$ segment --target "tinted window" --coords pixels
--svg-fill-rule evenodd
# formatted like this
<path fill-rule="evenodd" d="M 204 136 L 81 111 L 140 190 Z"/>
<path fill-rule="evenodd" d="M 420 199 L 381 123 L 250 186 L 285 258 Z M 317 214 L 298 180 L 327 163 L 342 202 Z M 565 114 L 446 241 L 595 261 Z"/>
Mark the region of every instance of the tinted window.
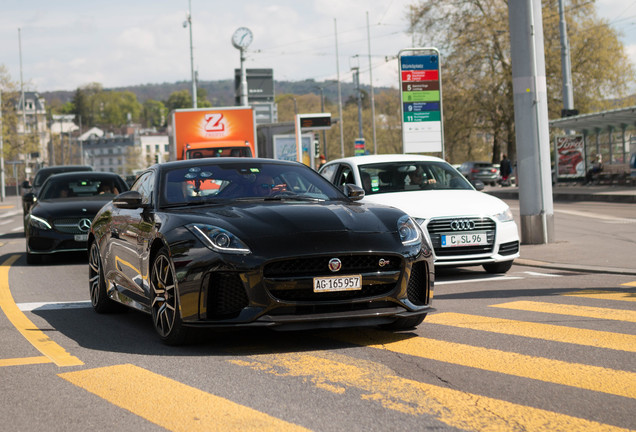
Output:
<path fill-rule="evenodd" d="M 80 197 L 90 197 L 99 195 L 110 196 L 114 196 L 119 193 L 126 190 L 126 187 L 122 180 L 116 178 L 90 177 L 86 176 L 84 177 L 76 177 L 52 178 L 47 181 L 42 190 L 39 197 L 41 199 L 50 199 Z"/>
<path fill-rule="evenodd" d="M 329 182 L 313 170 L 303 165 L 267 164 L 251 161 L 243 163 L 223 164 L 203 163 L 195 167 L 177 168 L 165 173 L 162 182 L 160 198 L 162 205 L 169 205 L 208 202 L 231 199 L 258 199 L 280 197 L 292 199 L 327 200 L 345 198 Z"/>
<path fill-rule="evenodd" d="M 137 191 L 141 194 L 142 198 L 142 204 L 147 205 L 152 204 L 152 195 L 155 177 L 153 171 L 148 172 L 144 173 L 136 180 L 131 189 Z"/>
<path fill-rule="evenodd" d="M 393 162 L 363 165 L 359 169 L 363 188 L 367 194 L 433 189 L 474 189 L 452 166 L 445 162 L 405 161 L 407 162 Z"/>

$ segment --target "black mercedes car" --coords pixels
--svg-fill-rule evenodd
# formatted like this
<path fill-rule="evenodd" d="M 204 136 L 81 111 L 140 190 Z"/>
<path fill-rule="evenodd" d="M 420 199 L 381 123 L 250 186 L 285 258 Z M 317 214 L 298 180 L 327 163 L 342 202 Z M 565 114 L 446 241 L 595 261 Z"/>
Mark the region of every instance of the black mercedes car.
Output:
<path fill-rule="evenodd" d="M 23 216 L 25 219 L 38 194 L 45 181 L 52 175 L 66 172 L 89 171 L 94 171 L 91 165 L 58 165 L 56 166 L 52 166 L 40 168 L 37 172 L 33 180 L 32 184 L 27 180 L 23 182 L 22 187 L 26 192 L 22 195 Z M 25 233 L 26 231 L 26 224 L 25 226 Z"/>
<path fill-rule="evenodd" d="M 87 171 L 56 174 L 49 177 L 42 186 L 35 203 L 25 218 L 27 264 L 38 264 L 43 256 L 55 253 L 87 250 L 87 244 L 88 234 L 92 220 L 99 209 L 121 192 L 128 191 L 128 186 L 118 174 L 103 172 Z"/>
<path fill-rule="evenodd" d="M 151 314 L 154 327 L 162 341 L 168 344 L 182 344 L 190 327 L 224 328 L 264 326 L 282 330 L 314 328 L 381 325 L 395 329 L 411 328 L 421 323 L 431 308 L 434 278 L 431 250 L 417 224 L 403 212 L 395 208 L 358 202 L 365 194 L 361 188 L 348 184 L 343 193 L 309 167 L 295 162 L 247 158 L 207 158 L 155 164 L 140 175 L 129 191 L 121 194 L 100 210 L 93 222 L 89 236 L 89 288 L 93 308 L 99 313 L 111 311 L 122 304 Z"/>

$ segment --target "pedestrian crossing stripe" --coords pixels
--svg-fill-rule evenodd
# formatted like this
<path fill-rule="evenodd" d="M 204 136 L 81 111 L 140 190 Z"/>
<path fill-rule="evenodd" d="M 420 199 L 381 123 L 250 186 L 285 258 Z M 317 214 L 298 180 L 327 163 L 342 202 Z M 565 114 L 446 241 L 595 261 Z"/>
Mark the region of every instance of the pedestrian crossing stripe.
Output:
<path fill-rule="evenodd" d="M 145 419 L 170 431 L 267 431 L 275 432 L 284 431 L 307 431 L 307 429 L 203 391 L 131 364 L 126 364 L 59 374 L 61 378 Z"/>
<path fill-rule="evenodd" d="M 569 362 L 499 350 L 427 338 L 389 332 L 360 329 L 360 330 L 338 332 L 331 335 L 334 339 L 349 343 L 427 359 L 514 376 L 631 398 L 636 398 L 636 373 L 577 363 Z"/>
<path fill-rule="evenodd" d="M 546 303 L 530 301 L 518 301 L 494 305 L 490 305 L 490 307 L 535 312 L 537 312 L 599 319 L 620 321 L 636 323 L 636 311 L 625 310 L 571 305 L 564 304 Z"/>
<path fill-rule="evenodd" d="M 424 324 L 435 324 L 495 333 L 526 337 L 556 342 L 573 344 L 585 346 L 631 352 L 636 352 L 636 335 L 625 334 L 568 327 L 550 324 L 528 322 L 474 315 L 447 312 L 428 315 Z"/>
<path fill-rule="evenodd" d="M 617 292 L 613 291 L 593 290 L 583 290 L 585 291 L 580 291 L 565 293 L 562 295 L 568 296 L 572 296 L 577 297 L 599 299 L 606 300 L 621 301 L 636 302 L 636 293 L 630 292 Z"/>
<path fill-rule="evenodd" d="M 359 392 L 364 400 L 376 401 L 384 408 L 415 416 L 428 415 L 451 427 L 474 431 L 529 430 L 537 432 L 574 431 L 627 431 L 627 429 L 524 405 L 421 382 L 398 376 L 385 365 L 328 351 L 308 353 L 285 353 L 254 355 L 241 360 L 228 360 L 230 363 L 279 376 L 298 377 L 320 389 L 334 393 Z M 433 429 L 437 426 L 426 424 Z"/>
<path fill-rule="evenodd" d="M 635 287 L 636 287 L 636 281 L 632 281 L 634 282 L 630 282 L 621 284 L 622 286 Z"/>

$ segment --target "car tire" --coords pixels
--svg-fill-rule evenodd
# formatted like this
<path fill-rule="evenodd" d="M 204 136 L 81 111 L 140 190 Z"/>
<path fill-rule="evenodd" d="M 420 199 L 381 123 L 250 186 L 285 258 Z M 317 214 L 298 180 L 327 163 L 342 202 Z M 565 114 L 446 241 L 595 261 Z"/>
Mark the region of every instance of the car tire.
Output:
<path fill-rule="evenodd" d="M 150 296 L 153 325 L 162 342 L 168 345 L 179 345 L 184 343 L 186 339 L 188 329 L 184 326 L 181 318 L 179 300 L 176 285 L 176 275 L 170 258 L 167 249 L 163 247 L 153 260 L 150 273 Z"/>
<path fill-rule="evenodd" d="M 393 323 L 387 324 L 380 326 L 384 329 L 396 331 L 413 329 L 423 322 L 427 314 L 420 315 L 411 317 L 404 317 L 396 319 Z"/>
<path fill-rule="evenodd" d="M 89 291 L 92 307 L 98 313 L 108 313 L 119 309 L 117 303 L 108 297 L 102 264 L 99 249 L 97 242 L 92 242 L 89 251 Z"/>
<path fill-rule="evenodd" d="M 511 267 L 513 263 L 512 259 L 511 261 L 507 261 L 494 263 L 483 264 L 483 268 L 484 268 L 486 272 L 493 274 L 500 273 L 506 273 Z"/>

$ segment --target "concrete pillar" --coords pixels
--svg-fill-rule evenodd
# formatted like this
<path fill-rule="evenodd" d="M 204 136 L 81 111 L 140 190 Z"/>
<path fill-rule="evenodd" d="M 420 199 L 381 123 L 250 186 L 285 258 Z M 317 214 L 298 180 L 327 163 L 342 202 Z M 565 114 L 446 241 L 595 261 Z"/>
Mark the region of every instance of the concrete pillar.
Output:
<path fill-rule="evenodd" d="M 508 1 L 514 99 L 519 185 L 519 195 L 521 219 L 521 242 L 527 244 L 542 244 L 554 241 L 554 216 L 551 175 L 549 129 L 541 5 L 541 0 L 514 0 Z"/>

